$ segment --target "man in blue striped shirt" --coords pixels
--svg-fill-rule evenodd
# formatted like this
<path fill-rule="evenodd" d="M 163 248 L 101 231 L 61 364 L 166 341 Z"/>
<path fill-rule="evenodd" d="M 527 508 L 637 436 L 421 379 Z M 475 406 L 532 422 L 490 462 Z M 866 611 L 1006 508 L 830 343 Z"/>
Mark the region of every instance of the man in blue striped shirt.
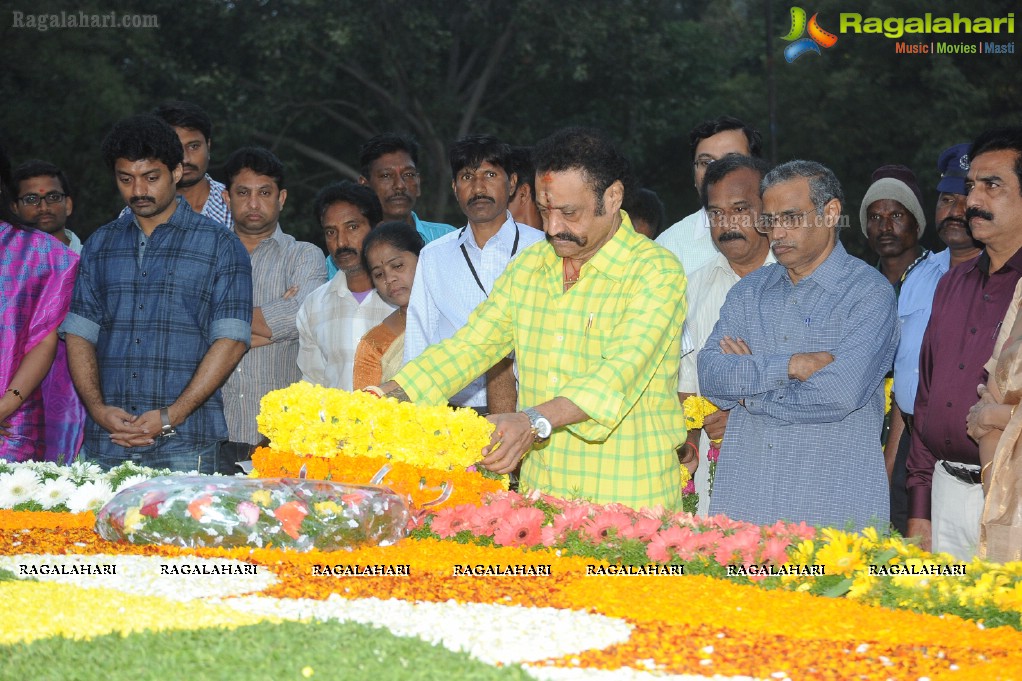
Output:
<path fill-rule="evenodd" d="M 72 378 L 88 412 L 82 456 L 108 469 L 129 460 L 142 465 L 214 472 L 221 442 L 228 438 L 219 388 L 245 352 L 251 339 L 252 283 L 249 256 L 234 232 L 193 211 L 175 191 L 182 174 L 183 149 L 172 127 L 153 115 L 141 115 L 119 121 L 102 144 L 103 156 L 131 213 L 101 227 L 85 244 L 70 311 L 60 329 L 65 333 Z"/>
<path fill-rule="evenodd" d="M 812 161 L 791 161 L 775 168 L 762 180 L 763 212 L 758 229 L 769 236 L 777 264 L 767 265 L 741 279 L 729 292 L 716 325 L 698 357 L 699 384 L 705 397 L 731 413 L 723 440 L 709 512 L 759 524 L 785 520 L 823 526 L 886 527 L 889 514 L 887 480 L 880 440 L 884 411 L 883 378 L 891 366 L 899 335 L 894 290 L 880 272 L 847 253 L 837 237 L 842 221 L 843 191 L 831 170 Z"/>

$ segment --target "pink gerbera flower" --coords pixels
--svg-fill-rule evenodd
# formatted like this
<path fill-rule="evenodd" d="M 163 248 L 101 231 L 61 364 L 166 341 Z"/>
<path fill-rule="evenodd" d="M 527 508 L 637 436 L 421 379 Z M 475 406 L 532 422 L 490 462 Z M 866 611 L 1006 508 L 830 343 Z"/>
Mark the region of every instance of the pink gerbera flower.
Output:
<path fill-rule="evenodd" d="M 530 507 L 524 507 L 512 510 L 503 517 L 493 536 L 496 544 L 504 546 L 533 546 L 539 544 L 541 540 L 541 528 L 544 517 L 543 512 L 538 509 Z"/>
<path fill-rule="evenodd" d="M 553 527 L 561 534 L 571 531 L 580 529 L 589 517 L 589 513 L 588 509 L 577 506 L 568 506 L 561 513 L 554 517 L 553 523 Z"/>
<path fill-rule="evenodd" d="M 503 519 L 512 509 L 510 501 L 502 497 L 484 506 L 475 508 L 471 514 L 469 522 L 471 530 L 478 536 L 493 536 L 496 529 Z"/>
<path fill-rule="evenodd" d="M 477 508 L 471 504 L 463 504 L 453 508 L 444 509 L 437 512 L 432 521 L 431 530 L 441 538 L 448 538 L 456 536 L 459 532 L 470 529 L 470 520 L 472 512 Z"/>
<path fill-rule="evenodd" d="M 634 523 L 622 530 L 621 535 L 625 538 L 649 541 L 660 528 L 661 524 L 660 520 L 647 517 L 641 516 L 636 519 Z"/>
<path fill-rule="evenodd" d="M 656 533 L 652 538 L 647 548 L 647 555 L 656 562 L 668 562 L 673 555 L 683 560 L 691 560 L 698 552 L 699 535 L 693 532 L 691 528 L 674 526 Z"/>
<path fill-rule="evenodd" d="M 764 543 L 762 551 L 762 560 L 768 562 L 779 565 L 787 562 L 788 558 L 787 549 L 791 542 L 784 538 L 774 537 L 767 539 Z"/>
<path fill-rule="evenodd" d="M 631 528 L 631 515 L 618 511 L 605 511 L 586 521 L 582 528 L 585 534 L 597 543 L 604 542 L 610 535 L 612 529 L 617 536 L 621 536 L 626 528 Z"/>

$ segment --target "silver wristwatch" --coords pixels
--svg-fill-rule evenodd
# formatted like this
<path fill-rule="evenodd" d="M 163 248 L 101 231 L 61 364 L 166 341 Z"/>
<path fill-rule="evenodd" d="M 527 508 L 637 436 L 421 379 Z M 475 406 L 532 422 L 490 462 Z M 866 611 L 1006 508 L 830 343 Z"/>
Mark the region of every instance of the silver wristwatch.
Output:
<path fill-rule="evenodd" d="M 167 437 L 177 435 L 176 431 L 171 423 L 169 415 L 169 409 L 166 407 L 160 409 L 161 424 L 162 424 L 161 430 L 159 434 L 160 437 Z"/>
<path fill-rule="evenodd" d="M 538 442 L 544 441 L 549 438 L 552 432 L 552 426 L 549 420 L 534 408 L 527 408 L 522 411 L 529 419 L 533 430 L 535 441 Z"/>

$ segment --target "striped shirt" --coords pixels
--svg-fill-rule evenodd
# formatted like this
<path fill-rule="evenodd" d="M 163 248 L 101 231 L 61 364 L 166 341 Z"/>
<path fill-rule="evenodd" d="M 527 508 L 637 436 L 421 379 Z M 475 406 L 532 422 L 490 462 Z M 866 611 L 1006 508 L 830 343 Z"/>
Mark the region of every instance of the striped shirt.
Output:
<path fill-rule="evenodd" d="M 525 486 L 561 497 L 579 496 L 599 502 L 619 502 L 637 508 L 661 504 L 673 508 L 680 506 L 680 466 L 673 448 L 685 440 L 684 418 L 676 393 L 682 323 L 685 315 L 685 277 L 675 256 L 634 231 L 625 212 L 624 222 L 611 239 L 583 266 L 577 284 L 563 292 L 563 262 L 545 240 L 523 251 L 496 281 L 488 298 L 471 315 L 467 324 L 447 340 L 431 347 L 404 368 L 394 379 L 413 400 L 438 405 L 514 349 L 519 369 L 519 404 L 534 407 L 558 396 L 567 398 L 589 416 L 588 420 L 556 429 L 549 440 L 524 456 L 521 479 Z"/>
<path fill-rule="evenodd" d="M 498 276 L 504 271 L 511 259 L 533 244 L 546 238 L 544 233 L 528 226 L 517 224 L 508 211 L 506 220 L 499 230 L 480 249 L 470 227 L 446 235 L 426 246 L 420 254 L 407 313 L 404 357 L 406 362 L 421 354 L 428 346 L 450 337 L 467 322 L 469 315 L 486 297 Z M 479 376 L 467 387 L 450 399 L 451 403 L 460 406 L 487 407 L 486 376 Z"/>
<path fill-rule="evenodd" d="M 311 293 L 302 304 L 296 321 L 300 345 L 298 360 L 303 380 L 328 387 L 352 390 L 354 359 L 358 343 L 365 334 L 397 309 L 383 300 L 374 288 L 360 303 L 347 288 L 346 276 L 341 275 L 334 278 Z"/>
<path fill-rule="evenodd" d="M 830 255 L 811 274 L 793 285 L 783 265 L 767 265 L 743 277 L 729 292 L 718 321 L 698 357 L 699 386 L 704 396 L 730 413 L 718 463 L 709 512 L 766 526 L 780 520 L 843 528 L 849 523 L 860 529 L 868 525 L 885 526 L 889 517 L 888 485 L 880 439 L 884 415 L 883 377 L 890 370 L 899 335 L 894 290 L 876 269 L 848 254 L 839 242 Z M 802 382 L 788 377 L 788 364 L 793 353 L 830 352 L 835 360 Z M 746 340 L 752 355 L 723 354 L 718 344 L 724 336 Z"/>
<path fill-rule="evenodd" d="M 310 293 L 325 282 L 325 273 L 319 248 L 313 244 L 299 241 L 284 233 L 278 225 L 273 234 L 261 242 L 251 254 L 254 306 L 259 307 L 272 333 L 271 344 L 250 348 L 223 386 L 225 414 L 231 441 L 258 444 L 261 440 L 256 421 L 262 397 L 270 391 L 284 388 L 301 379 L 301 372 L 297 364 L 299 345 L 296 318 L 301 304 Z M 299 287 L 295 296 L 284 299 L 282 294 L 293 286 Z"/>
<path fill-rule="evenodd" d="M 76 335 L 95 345 L 104 402 L 136 415 L 171 405 L 183 391 L 212 344 L 221 337 L 249 343 L 251 335 L 252 295 L 251 267 L 248 254 L 236 235 L 193 211 L 181 197 L 173 216 L 146 237 L 131 215 L 123 216 L 97 230 L 85 243 L 71 307 L 60 331 Z M 177 437 L 157 438 L 152 446 L 127 450 L 111 442 L 106 431 L 89 416 L 86 423 L 85 448 L 101 457 L 128 458 L 194 452 L 228 436 L 219 389 L 177 428 Z"/>

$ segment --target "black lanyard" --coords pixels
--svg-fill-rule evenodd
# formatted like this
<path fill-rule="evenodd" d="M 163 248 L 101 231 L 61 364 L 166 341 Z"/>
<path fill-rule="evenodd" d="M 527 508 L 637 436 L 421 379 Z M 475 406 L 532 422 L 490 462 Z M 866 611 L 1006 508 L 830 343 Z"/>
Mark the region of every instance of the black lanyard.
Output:
<path fill-rule="evenodd" d="M 461 243 L 460 248 L 466 263 L 472 274 L 478 286 L 487 298 L 488 294 L 484 287 L 478 274 L 468 254 L 464 243 Z M 510 258 L 513 259 L 517 251 L 519 245 L 520 235 L 520 231 L 516 221 L 513 221 L 515 225 L 516 233 Z M 461 236 L 463 236 L 467 227 L 463 227 Z"/>

